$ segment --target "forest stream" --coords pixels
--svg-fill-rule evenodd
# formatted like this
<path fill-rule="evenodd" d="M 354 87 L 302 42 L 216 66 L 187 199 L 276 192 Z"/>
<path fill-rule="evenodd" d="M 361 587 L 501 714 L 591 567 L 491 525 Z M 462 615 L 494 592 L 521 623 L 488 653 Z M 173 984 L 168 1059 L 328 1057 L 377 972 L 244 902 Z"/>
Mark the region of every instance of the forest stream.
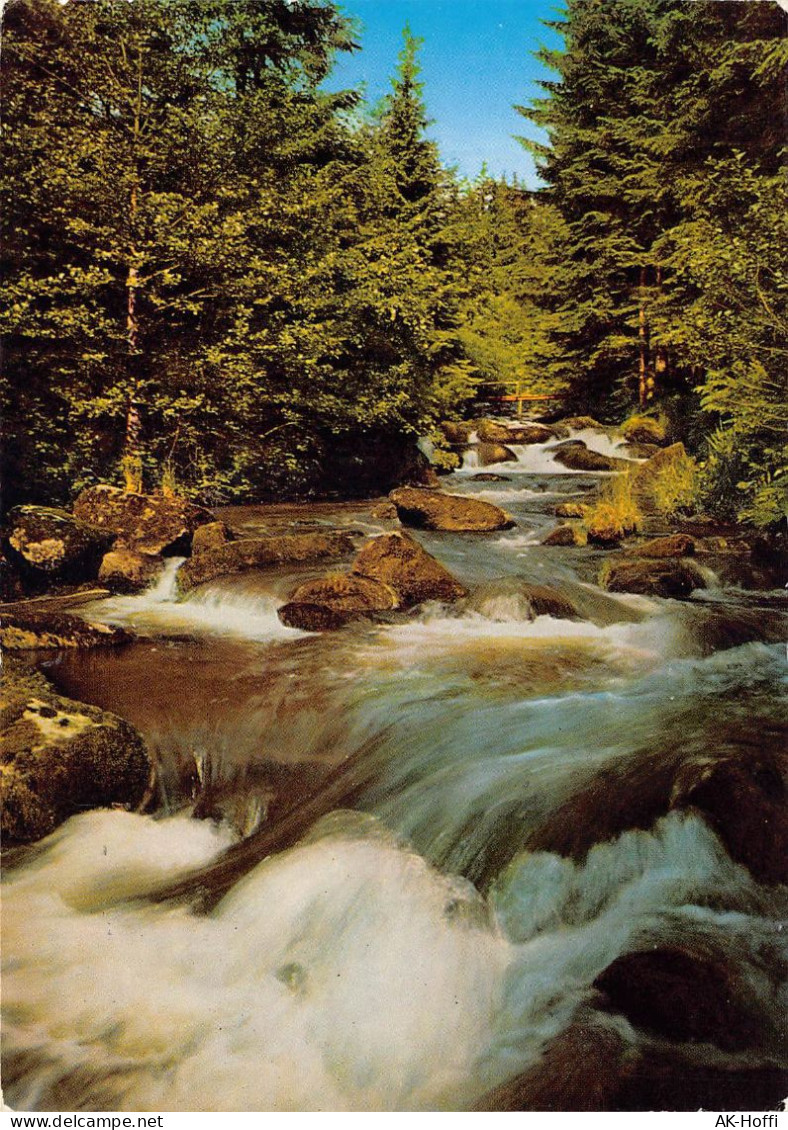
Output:
<path fill-rule="evenodd" d="M 607 593 L 596 582 L 605 553 L 592 547 L 542 547 L 558 502 L 580 498 L 604 476 L 565 470 L 538 444 L 514 449 L 519 462 L 486 468 L 506 480 L 477 482 L 472 464 L 443 478 L 443 489 L 495 502 L 515 517 L 514 529 L 487 533 L 413 533 L 472 593 L 466 600 L 315 635 L 282 626 L 276 612 L 296 584 L 319 574 L 314 567 L 259 570 L 213 581 L 176 598 L 177 557 L 144 594 L 107 598 L 76 611 L 136 635 L 125 648 L 48 653 L 42 668 L 62 693 L 115 712 L 137 727 L 157 765 L 157 793 L 143 813 L 99 809 L 73 817 L 39 845 L 17 851 L 5 871 L 5 1102 L 23 1110 L 265 1110 L 663 1109 L 690 1103 L 763 1110 L 786 1095 L 785 889 L 754 869 L 703 807 L 681 802 L 693 780 L 755 752 L 761 761 L 781 752 L 785 707 L 785 594 L 732 587 L 705 565 L 707 587 L 684 601 Z M 659 950 L 708 974 L 707 1015 L 691 1027 L 676 970 L 664 981 L 662 1008 L 621 1011 L 607 971 L 619 957 Z M 373 519 L 368 503 L 293 506 L 297 520 L 370 536 L 399 527 L 394 519 Z M 575 619 L 534 615 L 520 585 L 550 585 L 576 607 Z M 236 529 L 253 532 L 265 525 L 270 508 L 247 506 L 217 512 Z M 603 434 L 587 432 L 588 447 L 610 454 L 616 445 Z"/>

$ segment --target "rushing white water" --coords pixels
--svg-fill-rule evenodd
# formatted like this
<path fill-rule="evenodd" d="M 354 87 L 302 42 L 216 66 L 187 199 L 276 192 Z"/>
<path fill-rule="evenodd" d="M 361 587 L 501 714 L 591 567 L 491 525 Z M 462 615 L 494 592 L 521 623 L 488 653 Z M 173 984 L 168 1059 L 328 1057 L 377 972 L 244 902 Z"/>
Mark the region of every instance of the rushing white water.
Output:
<path fill-rule="evenodd" d="M 148 589 L 139 594 L 109 598 L 91 605 L 90 612 L 93 619 L 113 625 L 128 626 L 138 631 L 149 631 L 163 635 L 185 633 L 217 635 L 262 641 L 301 639 L 306 633 L 283 626 L 276 613 L 283 600 L 272 593 L 258 592 L 251 594 L 240 591 L 230 593 L 224 586 L 204 585 L 181 599 L 177 587 L 177 573 L 185 558 L 174 558 L 168 560 L 162 573 Z"/>
<path fill-rule="evenodd" d="M 10 1037 L 30 1065 L 45 1048 L 45 1060 L 14 1088 L 18 1105 L 56 1110 L 55 1094 L 72 1110 L 86 1107 L 80 1084 L 87 1073 L 104 1109 L 171 1110 L 401 1110 L 457 1108 L 536 1059 L 545 1042 L 560 1032 L 591 991 L 593 978 L 638 939 L 724 937 L 744 948 L 776 946 L 772 910 L 700 820 L 674 815 L 649 833 L 635 832 L 593 850 L 584 866 L 542 852 L 515 858 L 492 894 L 492 915 L 467 883 L 439 875 L 373 823 L 330 821 L 307 843 L 258 867 L 205 919 L 178 907 L 141 907 L 116 901 L 161 879 L 164 857 L 174 871 L 196 858 L 211 859 L 222 841 L 218 833 L 180 818 L 157 823 L 140 817 L 101 813 L 78 817 L 56 835 L 38 867 L 11 876 L 6 897 L 14 964 L 3 983 Z M 751 989 L 776 1030 L 784 998 L 774 999 L 754 960 Z M 710 909 L 709 895 L 736 910 Z"/>
<path fill-rule="evenodd" d="M 553 449 L 558 441 L 552 437 L 547 442 L 522 445 L 512 442 L 505 445 L 517 458 L 516 462 L 509 461 L 485 466 L 486 471 L 508 475 L 536 474 L 541 475 L 581 475 L 589 473 L 565 467 L 555 461 Z M 620 457 L 625 454 L 621 449 L 625 442 L 622 437 L 614 437 L 595 429 L 570 430 L 570 439 L 583 441 L 589 449 L 607 456 Z M 463 463 L 460 473 L 480 470 L 479 452 L 472 446 L 468 446 L 463 453 Z M 475 433 L 469 437 L 469 444 L 476 444 Z M 495 491 L 496 498 L 500 497 L 501 492 Z"/>

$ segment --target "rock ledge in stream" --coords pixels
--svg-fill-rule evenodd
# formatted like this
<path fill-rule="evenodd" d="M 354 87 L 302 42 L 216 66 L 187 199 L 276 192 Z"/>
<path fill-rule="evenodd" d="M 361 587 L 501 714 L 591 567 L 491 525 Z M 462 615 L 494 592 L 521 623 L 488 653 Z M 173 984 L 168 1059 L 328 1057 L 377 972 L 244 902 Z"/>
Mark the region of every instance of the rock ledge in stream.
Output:
<path fill-rule="evenodd" d="M 204 508 L 176 497 L 130 493 L 106 484 L 101 484 L 82 491 L 74 505 L 75 517 L 115 534 L 125 545 L 146 556 L 176 555 L 189 553 L 194 532 L 199 526 L 215 521 L 212 513 Z"/>
<path fill-rule="evenodd" d="M 465 596 L 467 591 L 444 567 L 407 534 L 397 532 L 374 538 L 363 547 L 348 574 L 334 574 L 299 586 L 292 595 L 291 600 L 278 610 L 279 619 L 288 626 L 309 631 L 335 630 L 354 620 L 367 618 L 377 613 L 409 608 L 428 600 L 453 601 Z"/>
<path fill-rule="evenodd" d="M 0 642 L 7 651 L 21 651 L 51 648 L 90 648 L 116 646 L 130 642 L 133 637 L 123 629 L 89 622 L 76 615 L 58 612 L 38 611 L 33 607 L 29 609 L 20 605 L 3 613 L 0 625 Z"/>
<path fill-rule="evenodd" d="M 353 553 L 354 545 L 351 534 L 340 531 L 329 531 L 324 533 L 280 534 L 255 539 L 244 538 L 201 551 L 184 563 L 177 575 L 177 588 L 183 595 L 197 586 L 221 576 L 240 573 L 252 569 L 269 567 L 284 564 L 328 560 L 338 560 Z"/>
<path fill-rule="evenodd" d="M 2 834 L 6 845 L 32 842 L 48 834 L 69 816 L 91 808 L 112 806 L 139 807 L 150 787 L 152 770 L 141 738 L 131 725 L 111 713 L 56 695 L 43 677 L 15 663 L 7 663 L 0 712 L 0 797 L 2 801 Z"/>
<path fill-rule="evenodd" d="M 516 524 L 511 516 L 497 506 L 477 499 L 420 488 L 401 488 L 391 492 L 389 497 L 396 507 L 399 518 L 404 525 L 426 530 L 468 532 L 488 532 L 511 528 Z"/>

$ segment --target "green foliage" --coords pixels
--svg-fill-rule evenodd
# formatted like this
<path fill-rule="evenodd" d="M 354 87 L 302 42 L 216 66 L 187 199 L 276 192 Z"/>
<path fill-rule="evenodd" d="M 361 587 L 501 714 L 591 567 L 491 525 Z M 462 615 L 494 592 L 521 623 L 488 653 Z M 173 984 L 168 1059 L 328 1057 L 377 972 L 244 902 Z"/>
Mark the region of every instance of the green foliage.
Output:
<path fill-rule="evenodd" d="M 143 0 L 60 5 L 54 0 L 15 0 L 4 13 L 4 299 L 7 498 L 64 496 L 97 479 L 118 479 L 133 461 L 135 484 L 159 485 L 163 474 L 174 476 L 182 490 L 214 501 L 326 490 L 326 477 L 356 469 L 354 447 L 368 443 L 394 452 L 417 435 L 447 400 L 473 392 L 458 333 L 457 298 L 442 230 L 450 220 L 453 188 L 432 144 L 422 137 L 426 119 L 416 75 L 416 41 L 408 36 L 398 75 L 379 121 L 360 131 L 345 120 L 356 96 L 321 92 L 334 52 L 352 48 L 352 29 L 331 3 L 241 0 Z M 130 434 L 137 415 L 141 440 Z"/>
<path fill-rule="evenodd" d="M 764 525 L 779 517 L 785 472 L 787 311 L 784 261 L 786 210 L 783 157 L 786 90 L 784 16 L 774 4 L 721 4 L 711 0 L 609 0 L 567 0 L 565 18 L 550 25 L 564 36 L 564 50 L 540 52 L 540 59 L 557 72 L 557 81 L 542 83 L 546 96 L 522 112 L 548 131 L 548 144 L 530 144 L 546 186 L 542 194 L 560 214 L 564 228 L 545 261 L 552 266 L 551 288 L 541 304 L 558 318 L 550 333 L 568 377 L 570 399 L 578 409 L 610 418 L 640 398 L 641 407 L 664 398 L 672 433 L 705 458 L 705 502 L 732 517 Z M 667 490 L 666 504 L 681 506 L 695 488 Z"/>

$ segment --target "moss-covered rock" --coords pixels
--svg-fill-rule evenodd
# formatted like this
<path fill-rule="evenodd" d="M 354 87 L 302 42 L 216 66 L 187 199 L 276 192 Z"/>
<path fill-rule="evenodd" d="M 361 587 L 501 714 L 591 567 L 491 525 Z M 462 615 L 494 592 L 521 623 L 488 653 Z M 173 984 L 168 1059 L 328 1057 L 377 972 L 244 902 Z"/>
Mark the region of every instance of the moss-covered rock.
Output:
<path fill-rule="evenodd" d="M 691 536 L 681 533 L 652 539 L 637 546 L 631 552 L 640 557 L 651 558 L 655 559 L 684 557 L 694 555 L 696 551 L 696 542 Z"/>
<path fill-rule="evenodd" d="M 204 552 L 221 547 L 236 539 L 234 532 L 224 523 L 220 521 L 214 521 L 201 526 L 194 532 L 192 543 L 192 554 L 197 555 Z"/>
<path fill-rule="evenodd" d="M 407 609 L 427 600 L 453 601 L 465 596 L 467 591 L 442 565 L 407 534 L 397 532 L 376 537 L 363 546 L 348 574 L 331 574 L 299 586 L 293 593 L 290 600 L 278 610 L 279 619 L 288 626 L 310 631 L 337 630 L 353 620 L 366 619 L 397 609 Z"/>
<path fill-rule="evenodd" d="M 74 503 L 74 512 L 77 518 L 112 533 L 126 545 L 141 554 L 150 556 L 186 554 L 190 552 L 193 534 L 199 526 L 214 521 L 214 516 L 209 510 L 177 497 L 131 493 L 105 484 L 85 489 Z"/>
<path fill-rule="evenodd" d="M 112 534 L 61 509 L 31 505 L 17 506 L 9 512 L 3 547 L 9 561 L 21 575 L 43 582 L 62 581 L 79 582 L 95 578 L 103 555 L 114 540 Z"/>
<path fill-rule="evenodd" d="M 425 489 L 411 488 L 401 488 L 392 492 L 390 497 L 397 508 L 398 516 L 403 525 L 424 529 L 448 531 L 486 532 L 510 528 L 516 524 L 506 512 L 495 506 L 482 500 Z"/>
<path fill-rule="evenodd" d="M 327 606 L 334 610 L 342 612 L 362 613 L 390 611 L 398 607 L 400 602 L 396 592 L 389 585 L 370 577 L 352 573 L 348 574 L 334 573 L 302 584 L 292 593 L 291 602 Z"/>
<path fill-rule="evenodd" d="M 604 432 L 608 430 L 605 425 L 588 416 L 573 416 L 564 418 L 557 423 L 562 427 L 578 431 L 589 429 Z"/>
<path fill-rule="evenodd" d="M 4 845 L 32 842 L 49 833 L 70 815 L 92 808 L 120 805 L 131 808 L 140 805 L 151 785 L 152 768 L 141 738 L 130 724 L 107 712 L 57 695 L 43 677 L 10 660 L 6 665 L 0 708 L 0 792 Z"/>
<path fill-rule="evenodd" d="M 466 444 L 469 440 L 470 435 L 474 433 L 477 428 L 477 424 L 472 421 L 444 421 L 439 425 L 447 441 L 451 444 Z"/>
<path fill-rule="evenodd" d="M 365 619 L 367 614 L 340 609 L 332 606 L 307 602 L 288 601 L 278 609 L 278 615 L 281 622 L 288 627 L 310 632 L 335 631 L 356 620 Z"/>
<path fill-rule="evenodd" d="M 542 444 L 559 437 L 559 432 L 555 428 L 544 424 L 535 423 L 524 425 L 518 425 L 509 429 L 510 434 L 507 442 L 521 445 Z"/>

